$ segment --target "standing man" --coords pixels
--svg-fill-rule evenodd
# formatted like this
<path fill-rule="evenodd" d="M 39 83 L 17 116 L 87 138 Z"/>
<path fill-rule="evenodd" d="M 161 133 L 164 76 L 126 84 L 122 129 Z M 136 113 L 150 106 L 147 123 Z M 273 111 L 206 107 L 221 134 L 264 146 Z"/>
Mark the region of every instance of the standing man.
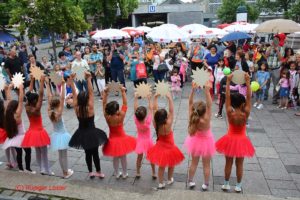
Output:
<path fill-rule="evenodd" d="M 92 53 L 90 55 L 90 60 L 88 64 L 89 64 L 92 77 L 92 83 L 94 87 L 94 82 L 97 88 L 98 94 L 98 96 L 100 96 L 100 91 L 98 87 L 96 76 L 95 74 L 96 72 L 97 67 L 96 64 L 97 61 L 101 61 L 102 64 L 103 62 L 103 56 L 102 52 L 99 52 L 96 45 L 93 45 L 92 48 Z"/>
<path fill-rule="evenodd" d="M 38 49 L 33 42 L 30 47 L 30 49 L 35 59 L 37 59 L 36 53 L 38 50 Z"/>
<path fill-rule="evenodd" d="M 283 52 L 283 48 L 279 46 L 279 38 L 275 36 L 273 40 L 272 45 L 268 48 L 266 52 L 267 62 L 268 62 L 271 79 L 270 80 L 267 84 L 267 87 L 265 99 L 267 99 L 268 98 L 271 81 L 273 84 L 273 96 L 272 103 L 274 104 L 278 104 L 279 94 L 276 90 L 276 86 L 278 83 L 280 79 L 281 60 L 282 58 Z"/>
<path fill-rule="evenodd" d="M 81 54 L 80 50 L 79 52 L 78 50 L 75 54 L 75 59 L 72 63 L 72 68 L 76 66 L 77 68 L 77 66 L 85 68 L 87 70 L 89 70 L 89 66 L 87 62 L 85 61 L 87 60 L 82 59 Z M 87 84 L 85 80 L 81 80 L 83 81 L 78 81 L 77 80 L 76 85 L 78 89 L 80 91 L 78 92 L 83 91 L 84 88 L 87 92 L 88 88 L 87 90 Z"/>
<path fill-rule="evenodd" d="M 112 49 L 107 59 L 111 62 L 110 63 L 111 72 L 112 80 L 116 82 L 118 81 L 125 87 L 126 87 L 125 85 L 124 68 L 124 61 L 125 57 L 122 51 L 118 49 L 115 43 L 112 44 Z"/>
<path fill-rule="evenodd" d="M 22 44 L 18 55 L 18 56 L 22 62 L 23 63 L 23 67 L 24 71 L 25 80 L 29 80 L 28 71 L 26 69 L 28 61 L 28 55 L 26 47 L 27 46 L 23 44 L 23 46 Z"/>
<path fill-rule="evenodd" d="M 5 68 L 8 75 L 11 81 L 12 76 L 16 73 L 21 72 L 19 73 L 23 73 L 23 64 L 21 60 L 16 55 L 16 51 L 12 49 L 9 53 L 9 55 L 5 61 L 5 63 L 4 68 Z"/>

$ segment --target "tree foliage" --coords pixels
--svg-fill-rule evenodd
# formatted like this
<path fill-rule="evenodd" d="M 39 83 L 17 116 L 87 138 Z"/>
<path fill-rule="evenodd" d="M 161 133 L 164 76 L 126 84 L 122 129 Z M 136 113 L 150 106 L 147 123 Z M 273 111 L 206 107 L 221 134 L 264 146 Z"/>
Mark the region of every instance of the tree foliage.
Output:
<path fill-rule="evenodd" d="M 237 8 L 241 5 L 245 5 L 247 9 L 248 13 L 248 20 L 250 21 L 254 21 L 258 18 L 259 14 L 258 9 L 253 6 L 246 3 L 245 0 L 223 0 L 222 3 L 221 7 L 218 9 L 217 14 L 218 18 L 223 22 L 221 23 L 228 23 L 235 22 L 236 20 L 236 12 Z"/>
<path fill-rule="evenodd" d="M 4 29 L 4 26 L 7 25 L 8 25 L 9 21 L 9 14 L 12 8 L 12 7 L 9 1 L 7 0 L 2 0 L 4 1 L 0 1 L 0 29 Z"/>
<path fill-rule="evenodd" d="M 293 2 L 294 4 L 295 0 L 263 0 L 257 0 L 257 4 L 260 9 L 266 9 L 275 12 L 281 10 L 285 11 L 286 13 L 291 7 Z"/>
<path fill-rule="evenodd" d="M 290 10 L 287 11 L 286 16 L 291 19 L 299 23 L 300 23 L 300 1 L 297 2 L 292 6 Z"/>
<path fill-rule="evenodd" d="M 138 0 L 96 0 L 98 1 L 92 0 L 82 0 L 80 1 L 76 0 L 81 7 L 86 17 L 87 16 L 93 16 L 96 23 L 104 28 L 108 28 L 112 26 L 112 24 L 116 21 L 117 17 L 117 12 L 119 8 L 120 11 L 120 17 L 123 18 L 128 18 L 129 14 L 133 12 L 136 7 L 137 9 L 138 5 Z"/>

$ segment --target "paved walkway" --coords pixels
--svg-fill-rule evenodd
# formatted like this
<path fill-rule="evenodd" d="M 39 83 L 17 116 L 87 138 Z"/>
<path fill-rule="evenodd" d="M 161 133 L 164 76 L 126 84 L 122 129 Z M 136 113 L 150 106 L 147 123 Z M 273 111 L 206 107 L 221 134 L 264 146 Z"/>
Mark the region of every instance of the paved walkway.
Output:
<path fill-rule="evenodd" d="M 247 130 L 248 134 L 256 149 L 255 157 L 245 160 L 244 168 L 243 187 L 243 194 L 250 195 L 272 195 L 278 197 L 300 197 L 300 134 L 299 130 L 300 126 L 300 118 L 295 117 L 293 110 L 282 111 L 277 109 L 267 101 L 264 110 L 260 111 L 253 109 L 249 122 L 250 126 Z M 88 186 L 92 188 L 112 188 L 124 191 L 134 191 L 140 193 L 150 193 L 157 182 L 151 180 L 151 169 L 149 163 L 144 159 L 142 170 L 142 177 L 139 181 L 135 179 L 135 167 L 136 155 L 133 153 L 128 156 L 129 179 L 117 181 L 113 175 L 113 170 L 111 158 L 101 156 L 101 167 L 107 178 L 100 180 L 90 180 L 88 177 L 88 171 L 85 162 L 84 152 L 81 150 L 69 149 L 69 162 L 70 168 L 74 169 L 75 173 L 69 180 L 65 180 L 63 184 L 71 184 Z M 187 110 L 190 87 L 188 84 L 183 90 L 181 98 L 175 101 L 175 111 L 174 132 L 176 144 L 181 148 L 187 134 L 188 117 Z M 39 175 L 26 175 L 16 172 L 7 171 L 4 164 L 0 166 L 0 176 L 4 175 L 8 178 L 12 175 L 15 177 L 19 177 L 25 182 L 18 182 L 18 184 L 28 185 L 30 180 L 41 179 L 40 185 L 60 185 L 61 181 L 61 170 L 59 165 L 57 152 L 49 152 L 49 159 L 51 168 L 58 177 L 42 177 Z M 221 192 L 220 188 L 223 181 L 223 170 L 225 161 L 222 155 L 217 154 L 212 161 L 211 177 L 209 189 L 212 192 Z M 186 159 L 179 166 L 175 168 L 174 178 L 176 182 L 170 188 L 177 191 L 182 191 L 186 190 L 187 171 L 190 160 L 189 156 L 185 154 Z M 129 89 L 128 93 L 129 107 L 124 126 L 127 133 L 136 136 L 135 125 L 133 119 L 133 96 L 132 83 L 128 82 Z M 212 130 L 216 139 L 226 133 L 227 127 L 226 117 L 223 119 L 216 119 L 212 117 Z M 64 120 L 68 130 L 72 135 L 78 126 L 78 122 L 73 110 L 64 110 Z M 96 126 L 106 131 L 109 131 L 103 116 L 101 103 L 96 98 L 95 103 L 95 110 L 96 114 L 95 119 Z M 51 133 L 52 126 L 46 114 L 46 101 L 42 107 L 43 119 L 45 128 Z M 198 192 L 203 180 L 202 169 L 200 164 L 196 173 L 195 180 L 197 184 L 195 191 Z M 0 187 L 15 189 L 16 185 L 12 185 L 0 178 Z M 34 150 L 32 158 L 32 169 L 38 171 Z M 230 181 L 232 186 L 236 183 L 235 169 L 233 169 L 232 178 Z M 6 161 L 4 151 L 0 150 L 0 161 Z M 160 107 L 166 106 L 166 99 L 162 99 L 158 102 Z M 28 120 L 24 113 L 23 119 L 26 129 L 28 126 Z M 121 101 L 121 97 L 115 97 L 113 96 L 109 98 Z M 217 106 L 214 104 L 213 109 L 215 113 Z M 56 195 L 65 196 L 63 192 Z M 153 138 L 155 139 L 154 129 L 153 132 Z M 146 105 L 145 101 L 140 102 Z"/>

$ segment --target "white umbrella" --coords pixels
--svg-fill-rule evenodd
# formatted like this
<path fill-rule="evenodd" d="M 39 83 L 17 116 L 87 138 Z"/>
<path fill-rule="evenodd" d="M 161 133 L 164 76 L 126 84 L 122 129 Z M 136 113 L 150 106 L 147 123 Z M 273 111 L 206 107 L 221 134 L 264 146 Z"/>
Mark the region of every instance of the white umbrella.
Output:
<path fill-rule="evenodd" d="M 128 38 L 130 37 L 129 34 L 123 31 L 116 29 L 107 29 L 99 31 L 98 31 L 91 37 L 96 40 L 99 39 L 104 40 L 111 39 L 109 40 L 117 39 Z"/>
<path fill-rule="evenodd" d="M 188 24 L 190 25 L 186 25 L 180 28 L 180 29 L 189 33 L 189 34 L 197 30 L 207 29 L 208 27 L 205 26 L 201 24 Z"/>
<path fill-rule="evenodd" d="M 257 24 L 250 24 L 246 23 L 248 24 L 233 24 L 224 28 L 225 29 L 221 29 L 223 30 L 231 33 L 232 32 L 239 32 L 252 33 L 256 32 L 253 30 L 259 25 Z"/>
<path fill-rule="evenodd" d="M 168 28 L 172 28 L 176 29 L 179 27 L 177 25 L 173 24 L 163 24 L 157 27 Z M 156 28 L 156 27 L 155 26 L 155 28 Z"/>
<path fill-rule="evenodd" d="M 212 38 L 216 37 L 220 38 L 228 34 L 229 33 L 221 29 L 217 28 L 208 28 L 206 29 L 202 29 L 202 30 L 200 29 L 195 31 L 190 34 L 190 38 Z"/>
<path fill-rule="evenodd" d="M 85 44 L 90 43 L 90 41 L 86 38 L 81 37 L 76 40 L 77 42 Z"/>
<path fill-rule="evenodd" d="M 150 32 L 152 29 L 152 28 L 145 26 L 138 26 L 140 27 L 136 27 L 136 29 L 142 31 L 146 33 Z"/>
<path fill-rule="evenodd" d="M 295 22 L 291 20 L 283 19 L 275 19 L 273 20 L 265 21 L 257 27 L 256 27 L 254 31 L 255 31 L 258 33 L 290 33 L 299 32 L 300 30 L 300 26 Z"/>
<path fill-rule="evenodd" d="M 154 42 L 168 43 L 172 41 L 173 42 L 186 42 L 189 38 L 187 33 L 177 28 L 171 28 L 171 26 L 161 26 L 153 28 L 147 35 L 147 38 L 151 38 Z"/>

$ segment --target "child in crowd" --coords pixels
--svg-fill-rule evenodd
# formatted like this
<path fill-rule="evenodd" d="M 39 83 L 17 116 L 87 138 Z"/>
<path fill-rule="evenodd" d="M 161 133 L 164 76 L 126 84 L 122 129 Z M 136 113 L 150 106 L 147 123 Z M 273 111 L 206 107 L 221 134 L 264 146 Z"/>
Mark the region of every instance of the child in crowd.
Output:
<path fill-rule="evenodd" d="M 167 97 L 169 105 L 169 113 L 164 109 L 158 109 L 158 93 L 154 98 L 154 103 L 153 107 L 154 115 L 154 126 L 157 136 L 157 141 L 155 145 L 148 150 L 147 157 L 151 164 L 154 164 L 158 166 L 158 179 L 159 183 L 157 189 L 164 189 L 165 187 L 164 178 L 165 168 L 168 167 L 168 179 L 167 184 L 169 185 L 173 184 L 174 180 L 173 175 L 174 171 L 174 167 L 180 163 L 184 159 L 184 155 L 182 153 L 174 143 L 174 138 L 172 128 L 174 117 L 174 106 L 172 96 L 168 92 Z"/>
<path fill-rule="evenodd" d="M 254 77 L 254 72 L 255 72 L 254 68 L 254 64 L 252 60 L 253 60 L 253 54 L 252 54 L 248 52 L 246 52 L 245 55 L 245 59 L 248 65 L 250 73 L 250 77 L 252 81 Z"/>
<path fill-rule="evenodd" d="M 22 120 L 23 102 L 24 94 L 23 85 L 20 85 L 19 90 L 19 94 L 18 101 L 15 100 L 11 100 L 11 98 L 10 93 L 7 93 L 7 98 L 9 99 L 9 103 L 8 103 L 5 115 L 5 127 L 7 135 L 7 138 L 3 145 L 3 149 L 15 148 L 15 149 L 17 153 L 16 159 L 17 158 L 18 167 L 20 172 L 25 172 L 33 174 L 37 173 L 36 172 L 31 170 L 30 163 L 31 165 L 31 148 L 21 148 L 22 140 L 23 142 L 25 132 L 24 127 Z M 24 171 L 23 165 L 23 161 L 22 163 L 23 155 L 22 157 L 23 149 L 25 152 L 25 163 L 26 167 Z"/>
<path fill-rule="evenodd" d="M 237 179 L 237 183 L 235 189 L 236 192 L 242 192 L 242 185 L 243 165 L 244 157 L 252 157 L 255 152 L 254 148 L 249 139 L 246 135 L 246 122 L 250 114 L 251 108 L 251 100 L 250 77 L 246 72 L 245 77 L 247 89 L 246 99 L 242 94 L 238 93 L 231 94 L 230 89 L 230 83 L 232 79 L 233 75 L 227 76 L 226 89 L 226 111 L 229 124 L 229 128 L 227 134 L 220 138 L 216 143 L 216 148 L 218 152 L 224 154 L 226 159 L 225 170 L 225 181 L 222 189 L 226 191 L 230 190 L 229 180 L 234 159 L 235 159 Z"/>
<path fill-rule="evenodd" d="M 54 68 L 55 73 L 59 75 L 59 76 L 63 76 L 64 74 L 62 70 L 61 71 L 61 67 L 60 64 L 56 64 L 55 63 Z M 61 87 L 63 86 L 59 85 L 56 85 L 58 95 L 59 94 L 61 93 Z"/>
<path fill-rule="evenodd" d="M 290 76 L 289 80 L 290 86 L 290 92 L 289 96 L 292 103 L 292 106 L 295 108 L 293 109 L 297 109 L 297 101 L 298 97 L 297 96 L 298 84 L 299 74 L 297 73 L 296 66 L 296 62 L 292 61 L 291 60 L 289 67 L 289 72 Z"/>
<path fill-rule="evenodd" d="M 255 106 L 258 110 L 263 109 L 263 105 L 262 102 L 264 99 L 265 94 L 267 89 L 267 84 L 270 79 L 270 74 L 268 70 L 268 64 L 267 62 L 263 62 L 259 68 L 256 74 L 256 81 L 259 83 L 260 87 L 258 91 L 256 93 L 256 101 L 253 106 L 254 108 Z"/>
<path fill-rule="evenodd" d="M 141 168 L 143 156 L 153 145 L 151 133 L 152 113 L 153 105 L 152 107 L 151 95 L 149 95 L 148 100 L 148 111 L 146 107 L 138 105 L 138 96 L 139 95 L 135 94 L 134 103 L 134 119 L 137 129 L 137 144 L 135 150 L 136 153 L 138 154 L 136 164 L 137 171 L 136 174 L 136 178 L 140 178 L 141 176 L 140 170 Z M 155 165 L 151 164 L 152 170 L 152 179 L 156 179 Z"/>
<path fill-rule="evenodd" d="M 220 83 L 219 96 L 220 96 L 219 103 L 218 113 L 215 114 L 215 117 L 218 118 L 222 119 L 223 117 L 222 118 L 222 113 L 223 107 L 225 103 L 225 96 L 226 88 L 227 76 L 225 76 L 221 79 Z"/>
<path fill-rule="evenodd" d="M 110 132 L 109 134 L 109 138 L 108 142 L 104 145 L 103 150 L 103 155 L 113 157 L 113 162 L 114 174 L 118 180 L 122 176 L 123 179 L 126 179 L 128 177 L 127 168 L 127 154 L 135 150 L 136 146 L 136 139 L 133 137 L 126 134 L 123 127 L 124 121 L 126 115 L 127 109 L 127 105 L 126 88 L 120 86 L 120 88 L 122 95 L 123 104 L 120 110 L 118 101 L 112 101 L 108 103 L 107 102 L 109 92 L 107 88 L 104 92 L 103 99 L 103 108 L 104 116 L 109 127 Z M 122 166 L 122 172 L 119 172 L 119 165 L 120 161 Z"/>
<path fill-rule="evenodd" d="M 173 94 L 173 98 L 176 99 L 178 97 L 179 99 L 179 94 L 181 90 L 180 85 L 181 87 L 181 79 L 179 74 L 178 73 L 177 69 L 173 69 L 171 77 L 172 87 L 171 89 Z"/>
<path fill-rule="evenodd" d="M 63 177 L 66 179 L 72 176 L 74 172 L 70 169 L 68 169 L 68 161 L 67 150 L 69 146 L 69 142 L 71 137 L 69 133 L 67 131 L 64 124 L 62 116 L 63 112 L 65 97 L 65 81 L 63 81 L 61 86 L 62 88 L 60 96 L 53 96 L 50 89 L 50 84 L 48 83 L 46 84 L 48 100 L 48 115 L 53 125 L 53 132 L 51 135 L 51 150 L 56 151 L 58 151 L 60 165 L 63 172 Z"/>
<path fill-rule="evenodd" d="M 181 80 L 181 89 L 186 81 L 186 71 L 188 67 L 188 59 L 183 57 L 181 60 L 180 68 L 179 73 Z"/>
<path fill-rule="evenodd" d="M 224 63 L 224 59 L 222 58 L 221 57 L 218 61 L 217 67 L 215 69 L 214 76 L 216 80 L 216 90 L 217 88 L 218 99 L 217 104 L 219 104 L 220 98 L 220 83 L 222 79 L 224 76 L 223 70 L 225 66 Z"/>
<path fill-rule="evenodd" d="M 84 149 L 85 153 L 85 159 L 89 173 L 89 176 L 91 179 L 95 177 L 104 178 L 105 176 L 101 170 L 99 152 L 99 147 L 107 142 L 107 138 L 106 133 L 102 130 L 95 127 L 94 118 L 94 97 L 92 83 L 92 75 L 86 71 L 85 75 L 87 80 L 87 85 L 88 91 L 82 91 L 77 94 L 75 87 L 74 81 L 75 74 L 72 74 L 68 80 L 68 85 L 70 85 L 72 89 L 73 97 L 73 102 L 74 110 L 79 122 L 79 127 L 72 136 L 68 146 L 79 149 Z M 92 168 L 93 160 L 96 170 L 95 174 L 93 171 L 93 166 Z M 69 173 L 69 169 L 67 172 Z"/>
<path fill-rule="evenodd" d="M 210 94 L 211 84 L 208 80 L 205 86 L 204 91 L 205 89 L 206 102 L 201 101 L 201 100 L 194 103 L 194 94 L 197 87 L 195 84 L 193 84 L 191 93 L 189 99 L 189 124 L 188 128 L 189 132 L 189 136 L 185 139 L 184 145 L 188 152 L 192 157 L 192 161 L 189 169 L 188 178 L 188 184 L 190 188 L 195 188 L 195 183 L 193 180 L 200 158 L 202 158 L 204 179 L 204 183 L 201 188 L 205 191 L 207 190 L 209 185 L 210 169 L 210 163 L 211 159 L 215 152 L 215 143 L 213 135 L 211 131 L 210 122 L 211 118 L 212 106 L 212 99 Z"/>
<path fill-rule="evenodd" d="M 100 96 L 100 100 L 104 99 L 103 98 L 103 93 L 105 89 L 105 71 L 100 60 L 99 59 L 96 63 L 96 68 L 97 66 L 95 74 L 97 79 L 97 83 L 100 93 L 97 95 Z"/>
<path fill-rule="evenodd" d="M 280 99 L 280 103 L 278 107 L 278 108 L 283 109 L 287 109 L 288 105 L 289 90 L 290 84 L 289 82 L 290 78 L 290 74 L 288 70 L 285 69 L 281 71 L 279 83 L 280 87 L 279 93 Z"/>
<path fill-rule="evenodd" d="M 29 119 L 30 124 L 29 128 L 26 132 L 21 146 L 25 148 L 35 147 L 36 151 L 36 159 L 40 169 L 40 173 L 43 175 L 54 175 L 54 173 L 50 171 L 49 163 L 48 158 L 48 150 L 47 146 L 50 145 L 50 138 L 46 130 L 44 129 L 42 121 L 41 109 L 43 101 L 44 87 L 40 87 L 39 88 L 39 94 L 32 92 L 35 80 L 31 75 L 31 79 L 29 91 L 26 94 L 27 102 L 25 106 L 26 112 Z M 41 78 L 40 83 L 43 86 L 45 81 L 45 77 L 44 74 Z"/>

